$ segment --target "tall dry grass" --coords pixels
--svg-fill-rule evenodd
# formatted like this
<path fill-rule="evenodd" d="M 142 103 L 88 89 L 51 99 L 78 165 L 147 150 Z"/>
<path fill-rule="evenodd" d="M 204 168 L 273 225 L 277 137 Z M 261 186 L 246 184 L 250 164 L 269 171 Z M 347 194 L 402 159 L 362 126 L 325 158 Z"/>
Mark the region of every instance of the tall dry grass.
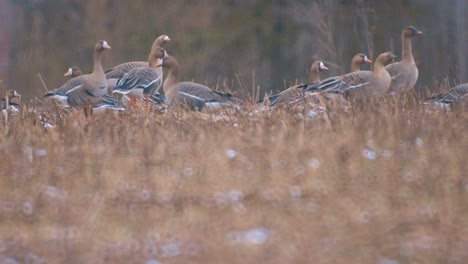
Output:
<path fill-rule="evenodd" d="M 79 126 L 73 113 L 44 110 L 44 116 L 55 128 L 44 129 L 37 113 L 25 111 L 1 125 L 0 142 L 0 261 L 15 263 L 156 263 L 252 263 L 464 263 L 468 258 L 468 164 L 466 160 L 468 145 L 466 113 L 434 111 L 416 103 L 395 110 L 391 102 L 382 102 L 368 109 L 330 110 L 329 114 L 312 117 L 314 113 L 300 107 L 260 111 L 250 107 L 216 115 L 170 111 L 111 113 L 91 119 L 83 126 Z"/>

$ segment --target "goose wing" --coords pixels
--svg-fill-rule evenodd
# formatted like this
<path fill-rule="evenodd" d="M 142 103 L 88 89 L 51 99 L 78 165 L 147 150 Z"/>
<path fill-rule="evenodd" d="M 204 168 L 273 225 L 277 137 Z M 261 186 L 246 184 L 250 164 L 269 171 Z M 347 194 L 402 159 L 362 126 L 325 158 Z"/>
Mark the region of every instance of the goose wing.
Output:
<path fill-rule="evenodd" d="M 150 95 L 156 92 L 161 88 L 162 82 L 162 76 L 149 67 L 139 67 L 133 69 L 127 73 L 118 81 L 116 86 L 113 92 L 121 93 L 126 94 L 135 89 L 142 89 L 144 94 Z"/>
<path fill-rule="evenodd" d="M 124 74 L 130 71 L 135 68 L 140 67 L 147 67 L 148 63 L 144 61 L 131 61 L 133 62 L 128 62 L 120 64 L 112 68 L 105 70 L 106 78 L 109 79 L 114 79 L 114 78 L 118 79 L 122 78 Z"/>

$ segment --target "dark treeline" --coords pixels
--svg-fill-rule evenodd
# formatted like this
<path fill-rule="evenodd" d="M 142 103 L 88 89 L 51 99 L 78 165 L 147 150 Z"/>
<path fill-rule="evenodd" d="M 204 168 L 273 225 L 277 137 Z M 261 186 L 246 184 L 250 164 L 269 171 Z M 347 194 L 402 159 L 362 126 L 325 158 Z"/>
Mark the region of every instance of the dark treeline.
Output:
<path fill-rule="evenodd" d="M 416 86 L 418 90 L 435 89 L 437 83 L 447 79 L 451 84 L 468 81 L 468 58 L 465 45 L 468 41 L 468 23 L 464 14 L 468 12 L 466 0 L 383 0 L 379 1 L 361 0 L 298 0 L 294 1 L 278 0 L 217 0 L 180 0 L 166 1 L 144 0 L 0 0 L 0 6 L 2 15 L 0 27 L 0 78 L 10 87 L 17 89 L 29 97 L 40 96 L 44 91 L 36 74 L 41 73 L 50 89 L 64 81 L 63 72 L 71 65 L 77 65 L 90 72 L 92 63 L 92 47 L 97 39 L 107 39 L 113 48 L 104 61 L 106 68 L 128 60 L 145 60 L 154 39 L 161 34 L 168 34 L 173 41 L 167 46 L 167 50 L 182 62 L 182 79 L 206 82 L 211 86 L 225 81 L 237 88 L 236 73 L 249 89 L 254 81 L 265 91 L 278 91 L 296 80 L 302 82 L 307 80 L 307 70 L 314 59 L 321 58 L 331 69 L 324 77 L 348 71 L 351 57 L 358 52 L 363 52 L 374 58 L 381 52 L 392 50 L 397 54 L 401 54 L 400 33 L 403 26 L 414 25 L 425 33 L 423 37 L 415 39 L 413 43 L 415 58 L 420 68 L 420 78 Z"/>

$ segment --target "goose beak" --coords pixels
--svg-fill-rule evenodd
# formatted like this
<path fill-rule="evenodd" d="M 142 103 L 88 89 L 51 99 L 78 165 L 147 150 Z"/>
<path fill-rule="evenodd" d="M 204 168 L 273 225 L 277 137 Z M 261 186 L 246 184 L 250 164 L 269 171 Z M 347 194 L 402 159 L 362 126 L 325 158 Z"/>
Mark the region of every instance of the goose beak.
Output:
<path fill-rule="evenodd" d="M 70 76 L 74 73 L 73 72 L 72 68 L 67 69 L 69 70 L 63 75 L 66 76 Z"/>
<path fill-rule="evenodd" d="M 371 64 L 372 62 L 372 60 L 371 60 L 366 57 L 365 56 L 364 62 L 367 63 Z"/>
<path fill-rule="evenodd" d="M 422 31 L 418 31 L 414 34 L 417 35 L 423 35 L 423 32 Z"/>
<path fill-rule="evenodd" d="M 104 49 L 111 49 L 111 46 L 106 42 L 108 41 L 104 41 L 103 46 Z"/>
<path fill-rule="evenodd" d="M 165 36 L 163 40 L 166 42 L 170 42 L 172 40 L 167 36 Z"/>
<path fill-rule="evenodd" d="M 324 65 L 323 64 L 320 68 L 320 70 L 324 71 L 322 70 L 328 70 L 329 68 Z"/>
<path fill-rule="evenodd" d="M 23 96 L 16 91 L 14 91 L 14 96 L 16 97 L 20 97 Z"/>

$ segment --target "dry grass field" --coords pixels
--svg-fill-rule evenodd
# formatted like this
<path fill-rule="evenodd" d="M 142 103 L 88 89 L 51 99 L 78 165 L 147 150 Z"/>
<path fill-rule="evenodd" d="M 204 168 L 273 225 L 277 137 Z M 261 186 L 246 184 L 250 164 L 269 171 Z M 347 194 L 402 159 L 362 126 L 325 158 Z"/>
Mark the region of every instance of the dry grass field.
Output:
<path fill-rule="evenodd" d="M 387 102 L 381 102 L 368 109 L 329 110 L 328 117 L 322 113 L 298 107 L 262 111 L 250 106 L 214 115 L 154 109 L 149 113 L 137 110 L 121 113 L 109 113 L 89 119 L 86 124 L 78 124 L 74 113 L 44 107 L 43 115 L 54 127 L 45 129 L 32 103 L 19 114 L 2 123 L 0 129 L 0 263 L 320 263 L 364 263 L 387 264 L 420 263 L 468 263 L 468 140 L 467 133 L 468 115 L 464 112 L 435 111 L 417 103 L 396 107 Z"/>

